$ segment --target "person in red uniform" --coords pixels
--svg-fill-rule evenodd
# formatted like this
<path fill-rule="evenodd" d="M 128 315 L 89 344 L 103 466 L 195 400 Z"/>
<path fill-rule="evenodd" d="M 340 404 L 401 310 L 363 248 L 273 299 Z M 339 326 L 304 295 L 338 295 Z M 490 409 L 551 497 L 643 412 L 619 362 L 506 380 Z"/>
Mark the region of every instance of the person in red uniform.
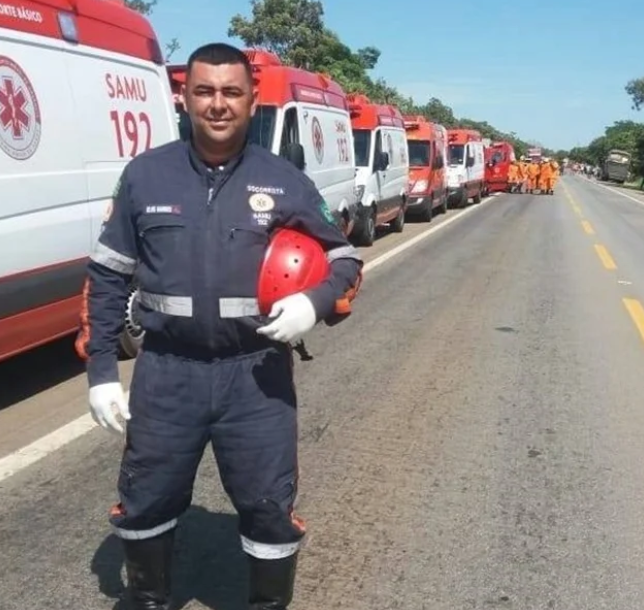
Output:
<path fill-rule="evenodd" d="M 298 550 L 304 535 L 303 521 L 292 513 L 297 489 L 297 402 L 294 388 L 291 346 L 322 320 L 331 325 L 346 317 L 359 285 L 362 261 L 336 224 L 313 182 L 291 163 L 248 141 L 249 128 L 256 104 L 251 68 L 245 53 L 227 44 L 210 44 L 196 50 L 189 59 L 184 101 L 191 124 L 191 139 L 169 143 L 135 157 L 125 169 L 113 201 L 113 206 L 89 263 L 77 352 L 87 360 L 90 412 L 102 427 L 123 432 L 116 414 L 128 421 L 118 487 L 120 499 L 109 518 L 123 544 L 132 607 L 136 610 L 167 610 L 171 601 L 171 562 L 177 519 L 190 507 L 195 476 L 206 445 L 212 443 L 223 485 L 237 511 L 242 546 L 250 562 L 249 608 L 253 610 L 285 610 L 292 600 Z M 330 272 L 320 284 L 280 299 L 266 318 L 258 306 L 257 281 L 272 235 L 280 228 L 294 229 L 321 244 Z M 117 347 L 132 279 L 139 288 L 139 317 L 146 334 L 136 363 L 127 404 L 117 369 Z"/>

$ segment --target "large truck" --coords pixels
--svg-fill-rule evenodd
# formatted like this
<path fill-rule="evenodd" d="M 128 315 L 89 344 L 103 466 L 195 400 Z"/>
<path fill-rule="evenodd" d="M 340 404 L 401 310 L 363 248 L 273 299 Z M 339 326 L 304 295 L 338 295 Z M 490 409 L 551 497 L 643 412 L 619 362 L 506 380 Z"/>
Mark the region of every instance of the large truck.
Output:
<path fill-rule="evenodd" d="M 611 149 L 608 153 L 601 168 L 601 174 L 602 180 L 616 182 L 622 184 L 627 180 L 629 174 L 631 159 L 630 153 L 619 149 Z"/>

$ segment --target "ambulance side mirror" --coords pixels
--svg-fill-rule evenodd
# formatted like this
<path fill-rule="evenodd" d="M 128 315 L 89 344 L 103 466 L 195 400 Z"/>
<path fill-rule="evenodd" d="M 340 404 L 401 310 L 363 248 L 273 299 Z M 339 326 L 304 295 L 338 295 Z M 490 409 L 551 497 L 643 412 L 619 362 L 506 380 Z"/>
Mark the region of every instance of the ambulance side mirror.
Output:
<path fill-rule="evenodd" d="M 381 152 L 380 155 L 379 163 L 377 165 L 377 171 L 384 171 L 389 167 L 390 159 L 389 161 L 389 156 L 387 152 Z"/>
<path fill-rule="evenodd" d="M 292 142 L 287 145 L 285 151 L 285 158 L 291 162 L 295 167 L 301 171 L 304 171 L 306 165 L 304 149 L 302 145 L 298 143 Z"/>
<path fill-rule="evenodd" d="M 469 168 L 473 167 L 475 163 L 475 161 L 474 157 L 468 157 L 466 161 L 466 167 Z"/>

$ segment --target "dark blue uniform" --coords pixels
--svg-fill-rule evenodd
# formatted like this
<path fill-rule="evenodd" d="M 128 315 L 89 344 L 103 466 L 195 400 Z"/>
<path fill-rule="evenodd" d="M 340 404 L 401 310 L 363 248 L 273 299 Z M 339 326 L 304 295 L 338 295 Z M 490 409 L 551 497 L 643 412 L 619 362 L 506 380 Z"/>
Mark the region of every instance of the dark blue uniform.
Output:
<path fill-rule="evenodd" d="M 132 277 L 140 289 L 140 320 L 146 332 L 143 348 L 136 362 L 130 393 L 130 419 L 119 481 L 120 502 L 110 518 L 122 539 L 148 539 L 172 528 L 190 504 L 195 473 L 207 443 L 212 443 L 224 487 L 239 513 L 243 548 L 256 558 L 283 558 L 295 552 L 303 531 L 291 514 L 297 483 L 297 423 L 290 348 L 255 333 L 267 321 L 259 316 L 256 290 L 258 275 L 272 229 L 289 226 L 312 236 L 323 245 L 331 265 L 331 275 L 325 282 L 308 293 L 320 321 L 334 318 L 347 294 L 357 287 L 361 266 L 359 255 L 337 228 L 314 184 L 292 164 L 255 145 L 247 145 L 241 154 L 221 167 L 207 168 L 187 142 L 174 142 L 136 157 L 125 168 L 112 208 L 88 267 L 84 324 L 78 343 L 86 354 L 90 386 L 118 381 L 117 346 Z"/>

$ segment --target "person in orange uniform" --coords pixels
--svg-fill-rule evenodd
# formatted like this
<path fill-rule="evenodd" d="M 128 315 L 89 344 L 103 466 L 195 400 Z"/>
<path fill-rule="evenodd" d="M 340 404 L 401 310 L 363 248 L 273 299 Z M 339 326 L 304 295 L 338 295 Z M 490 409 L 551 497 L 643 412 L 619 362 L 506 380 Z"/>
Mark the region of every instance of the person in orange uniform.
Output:
<path fill-rule="evenodd" d="M 518 192 L 522 193 L 526 187 L 526 185 L 528 178 L 528 163 L 525 156 L 522 156 L 519 165 L 519 181 Z"/>
<path fill-rule="evenodd" d="M 512 160 L 510 164 L 508 170 L 508 192 L 512 193 L 516 192 L 517 188 L 520 187 L 519 176 L 519 164 L 516 160 Z"/>
<path fill-rule="evenodd" d="M 548 158 L 544 158 L 541 164 L 539 177 L 538 186 L 542 194 L 554 194 L 554 168 L 550 159 Z"/>
<path fill-rule="evenodd" d="M 534 193 L 534 190 L 538 188 L 540 172 L 540 165 L 537 163 L 531 160 L 528 165 L 527 170 L 527 188 L 529 193 Z"/>
<path fill-rule="evenodd" d="M 553 183 L 552 188 L 553 192 L 557 184 L 560 176 L 561 174 L 561 168 L 559 164 L 556 159 L 551 159 L 551 163 L 553 170 Z"/>

